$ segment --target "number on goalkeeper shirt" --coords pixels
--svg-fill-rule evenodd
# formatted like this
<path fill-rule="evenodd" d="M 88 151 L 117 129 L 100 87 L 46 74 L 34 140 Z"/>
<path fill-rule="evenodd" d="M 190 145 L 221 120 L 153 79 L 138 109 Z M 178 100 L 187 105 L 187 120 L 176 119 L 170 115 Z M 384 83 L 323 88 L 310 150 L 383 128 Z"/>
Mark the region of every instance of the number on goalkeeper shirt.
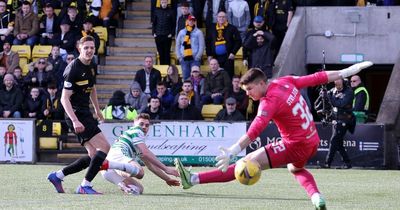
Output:
<path fill-rule="evenodd" d="M 295 116 L 299 115 L 301 119 L 305 120 L 304 121 L 301 125 L 302 129 L 307 130 L 313 120 L 313 117 L 308 108 L 304 98 L 301 95 L 299 98 L 299 102 L 296 103 L 292 110 L 293 115 Z"/>

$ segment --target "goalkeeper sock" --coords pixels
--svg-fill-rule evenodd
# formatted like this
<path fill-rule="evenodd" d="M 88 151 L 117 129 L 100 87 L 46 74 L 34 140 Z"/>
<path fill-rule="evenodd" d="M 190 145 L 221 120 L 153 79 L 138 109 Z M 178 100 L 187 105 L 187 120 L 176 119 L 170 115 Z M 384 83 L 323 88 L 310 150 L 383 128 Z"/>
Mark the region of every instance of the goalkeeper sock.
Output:
<path fill-rule="evenodd" d="M 293 174 L 299 183 L 306 191 L 309 197 L 310 197 L 315 193 L 319 193 L 319 191 L 313 176 L 312 175 L 308 170 L 304 169 L 301 170 L 293 173 Z"/>
<path fill-rule="evenodd" d="M 212 170 L 198 173 L 199 179 L 199 183 L 202 184 L 208 183 L 223 182 L 227 182 L 231 181 L 235 179 L 234 173 L 235 165 L 237 164 L 233 164 L 229 166 L 226 172 L 222 172 L 221 170 L 217 169 Z"/>

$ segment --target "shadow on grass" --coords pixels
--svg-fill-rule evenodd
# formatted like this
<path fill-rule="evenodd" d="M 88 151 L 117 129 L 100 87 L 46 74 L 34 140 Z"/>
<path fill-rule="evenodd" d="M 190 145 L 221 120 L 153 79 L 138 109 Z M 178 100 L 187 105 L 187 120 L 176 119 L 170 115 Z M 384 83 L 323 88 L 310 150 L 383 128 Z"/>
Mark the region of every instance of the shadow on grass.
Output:
<path fill-rule="evenodd" d="M 248 200 L 265 200 L 286 201 L 308 201 L 308 199 L 292 198 L 286 198 L 268 197 L 257 195 L 259 196 L 251 195 L 232 195 L 220 194 L 200 193 L 187 192 L 185 193 L 161 194 L 147 193 L 141 195 L 141 196 L 145 196 L 166 197 L 176 197 L 180 198 L 184 197 L 191 198 L 197 198 L 195 197 L 202 198 L 214 198 L 227 199 Z"/>

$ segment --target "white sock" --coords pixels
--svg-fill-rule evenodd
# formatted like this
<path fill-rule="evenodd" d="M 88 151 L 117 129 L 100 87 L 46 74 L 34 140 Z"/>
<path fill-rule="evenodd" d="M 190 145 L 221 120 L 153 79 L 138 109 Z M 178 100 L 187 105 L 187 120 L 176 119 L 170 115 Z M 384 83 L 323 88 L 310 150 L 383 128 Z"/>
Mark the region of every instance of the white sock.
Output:
<path fill-rule="evenodd" d="M 63 170 L 60 170 L 56 172 L 56 176 L 60 179 L 62 180 L 66 177 L 65 176 L 62 171 Z"/>
<path fill-rule="evenodd" d="M 109 169 L 116 169 L 121 170 L 127 172 L 132 176 L 136 176 L 139 172 L 139 168 L 129 163 L 122 163 L 113 161 L 109 161 Z"/>
<path fill-rule="evenodd" d="M 82 182 L 81 183 L 82 188 L 83 187 L 88 186 L 92 186 L 92 183 L 88 181 L 85 179 L 84 178 Z"/>
<path fill-rule="evenodd" d="M 122 182 L 125 178 L 119 175 L 113 170 L 109 170 L 105 171 L 102 171 L 101 173 L 104 178 L 108 181 L 117 185 Z"/>
<path fill-rule="evenodd" d="M 191 184 L 194 185 L 199 184 L 200 183 L 198 174 L 197 173 L 193 173 L 192 175 L 191 173 Z"/>

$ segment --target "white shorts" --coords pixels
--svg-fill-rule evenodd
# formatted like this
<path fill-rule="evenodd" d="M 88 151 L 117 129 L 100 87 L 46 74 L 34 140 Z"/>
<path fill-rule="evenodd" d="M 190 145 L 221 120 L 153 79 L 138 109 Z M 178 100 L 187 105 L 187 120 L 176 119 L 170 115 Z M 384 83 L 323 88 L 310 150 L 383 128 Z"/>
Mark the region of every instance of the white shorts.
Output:
<path fill-rule="evenodd" d="M 121 150 L 113 148 L 111 148 L 108 154 L 106 159 L 110 161 L 114 161 L 124 163 L 129 163 L 131 161 L 135 161 L 135 159 L 127 156 L 123 154 Z"/>

